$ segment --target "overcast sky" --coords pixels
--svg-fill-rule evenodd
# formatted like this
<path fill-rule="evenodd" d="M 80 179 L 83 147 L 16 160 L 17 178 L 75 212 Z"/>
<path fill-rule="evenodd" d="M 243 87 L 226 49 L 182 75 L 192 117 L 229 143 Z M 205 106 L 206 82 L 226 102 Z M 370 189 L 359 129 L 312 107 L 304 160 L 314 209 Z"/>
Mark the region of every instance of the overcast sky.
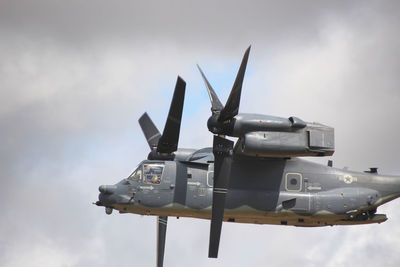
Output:
<path fill-rule="evenodd" d="M 162 130 L 177 75 L 181 76 L 188 82 L 179 147 L 202 147 L 212 145 L 212 136 L 205 128 L 211 105 L 195 64 L 200 64 L 224 103 L 228 95 L 245 49 L 252 45 L 242 96 L 240 111 L 285 116 L 295 115 L 307 121 L 316 121 L 335 127 L 336 152 L 333 157 L 334 165 L 361 171 L 378 166 L 381 173 L 400 174 L 399 156 L 400 140 L 400 74 L 400 11 L 398 1 L 253 1 L 240 2 L 224 1 L 66 1 L 16 1 L 0 0 L 0 169 L 2 210 L 0 217 L 0 266 L 155 266 L 156 218 L 136 215 L 105 214 L 103 209 L 91 204 L 98 196 L 98 185 L 115 183 L 127 176 L 148 153 L 148 147 L 136 121 L 145 110 Z M 306 229 L 291 227 L 224 223 L 218 259 L 207 259 L 209 221 L 170 218 L 168 225 L 165 266 L 389 266 L 400 266 L 400 200 L 396 200 L 381 207 L 378 212 L 388 214 L 389 220 L 379 225 Z M 328 157 L 318 161 L 325 164 Z"/>

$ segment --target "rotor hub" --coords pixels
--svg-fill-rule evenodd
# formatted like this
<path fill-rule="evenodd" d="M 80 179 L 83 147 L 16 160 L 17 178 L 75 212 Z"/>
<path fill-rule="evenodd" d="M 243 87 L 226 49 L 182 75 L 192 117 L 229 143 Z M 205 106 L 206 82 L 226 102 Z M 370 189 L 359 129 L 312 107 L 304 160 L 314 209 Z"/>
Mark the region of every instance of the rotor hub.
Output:
<path fill-rule="evenodd" d="M 234 123 L 234 119 L 232 119 L 225 121 L 222 122 L 218 120 L 219 117 L 216 113 L 209 118 L 207 122 L 207 126 L 210 132 L 211 132 L 218 135 L 231 135 L 233 130 Z"/>

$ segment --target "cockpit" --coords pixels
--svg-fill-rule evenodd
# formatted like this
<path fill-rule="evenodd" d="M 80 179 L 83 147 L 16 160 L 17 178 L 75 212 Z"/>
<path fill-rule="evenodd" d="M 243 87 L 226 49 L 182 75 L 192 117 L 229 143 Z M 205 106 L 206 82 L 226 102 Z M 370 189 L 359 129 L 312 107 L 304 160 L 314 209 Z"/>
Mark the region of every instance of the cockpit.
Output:
<path fill-rule="evenodd" d="M 164 168 L 164 163 L 141 163 L 137 168 L 128 178 L 134 181 L 150 184 L 159 184 L 161 183 L 162 175 Z"/>

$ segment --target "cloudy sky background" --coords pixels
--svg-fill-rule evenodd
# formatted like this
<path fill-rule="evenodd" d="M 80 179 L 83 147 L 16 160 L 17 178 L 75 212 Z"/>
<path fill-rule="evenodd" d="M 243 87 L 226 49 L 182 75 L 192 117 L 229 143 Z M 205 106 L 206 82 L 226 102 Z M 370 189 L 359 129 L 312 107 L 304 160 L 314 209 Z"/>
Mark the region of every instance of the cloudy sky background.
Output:
<path fill-rule="evenodd" d="M 335 166 L 361 170 L 378 166 L 381 173 L 400 174 L 399 156 L 400 104 L 400 38 L 398 32 L 400 21 L 398 1 L 292 1 L 249 1 L 245 3 L 228 1 L 202 1 L 195 3 L 187 1 L 48 1 L 16 1 L 0 0 L 0 178 L 2 183 L 0 198 L 3 208 L 0 217 L 0 266 L 155 266 L 156 218 L 136 215 L 105 214 L 103 209 L 92 205 L 98 196 L 97 185 L 114 183 L 127 176 L 148 153 L 148 147 L 136 121 L 145 110 L 162 130 L 177 74 L 188 82 L 180 141 L 180 147 L 202 147 L 211 145 L 212 137 L 206 128 L 206 121 L 210 113 L 208 97 L 195 64 L 200 64 L 223 102 L 227 98 L 243 54 L 248 45 L 252 45 L 242 96 L 240 111 L 285 116 L 295 115 L 307 121 L 316 121 L 335 127 L 336 152 L 332 158 Z M 165 266 L 350 266 L 398 266 L 400 262 L 400 200 L 381 206 L 379 213 L 388 213 L 389 221 L 379 225 L 309 229 L 263 225 L 224 224 L 219 256 L 216 260 L 207 258 L 209 221 L 170 218 L 168 227 Z M 328 157 L 318 161 L 325 164 Z"/>

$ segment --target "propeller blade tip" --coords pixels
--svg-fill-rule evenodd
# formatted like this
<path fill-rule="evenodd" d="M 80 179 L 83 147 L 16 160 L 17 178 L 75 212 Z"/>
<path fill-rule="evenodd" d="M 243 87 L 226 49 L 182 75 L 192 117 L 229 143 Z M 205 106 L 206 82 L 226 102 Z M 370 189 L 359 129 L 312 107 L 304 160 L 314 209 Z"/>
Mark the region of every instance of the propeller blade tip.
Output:
<path fill-rule="evenodd" d="M 145 117 L 149 117 L 148 116 L 147 112 L 144 112 L 139 118 L 138 120 L 139 122 L 145 118 Z"/>
<path fill-rule="evenodd" d="M 200 64 L 196 64 L 197 67 L 204 79 L 204 74 L 200 66 L 198 65 Z"/>
<path fill-rule="evenodd" d="M 185 80 L 180 76 L 178 74 L 177 81 L 180 82 L 184 82 L 182 83 L 186 84 Z"/>

